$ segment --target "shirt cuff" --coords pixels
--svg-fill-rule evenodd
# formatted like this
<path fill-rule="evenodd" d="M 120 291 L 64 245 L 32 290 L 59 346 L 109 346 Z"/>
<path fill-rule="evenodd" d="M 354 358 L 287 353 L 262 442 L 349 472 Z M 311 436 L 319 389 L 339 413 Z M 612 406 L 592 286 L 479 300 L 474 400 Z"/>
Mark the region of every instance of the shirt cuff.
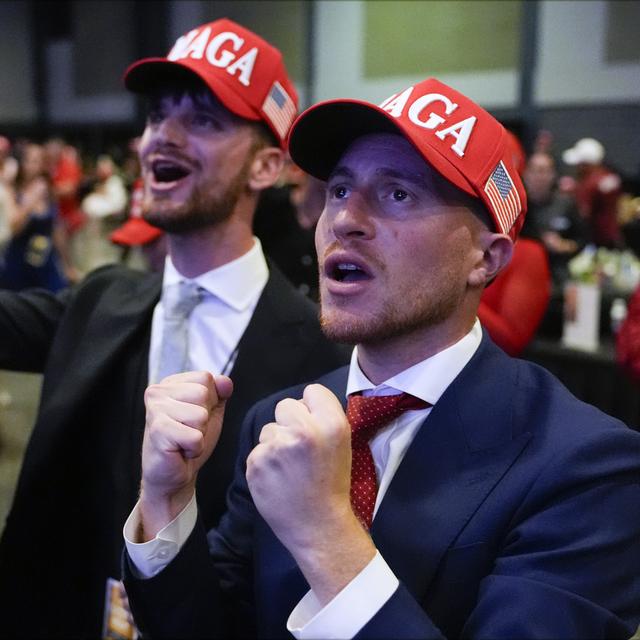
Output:
<path fill-rule="evenodd" d="M 298 640 L 309 640 L 323 637 L 328 640 L 349 639 L 354 637 L 374 616 L 394 593 L 400 583 L 378 551 L 375 556 L 365 568 L 324 607 L 321 606 L 313 591 L 309 591 L 293 610 L 287 622 L 287 630 Z"/>
<path fill-rule="evenodd" d="M 167 566 L 176 556 L 195 527 L 198 513 L 195 492 L 190 501 L 180 513 L 168 524 L 157 533 L 155 539 L 142 543 L 134 542 L 140 522 L 139 503 L 135 505 L 124 526 L 123 532 L 126 548 L 139 578 L 149 578 L 154 576 Z"/>

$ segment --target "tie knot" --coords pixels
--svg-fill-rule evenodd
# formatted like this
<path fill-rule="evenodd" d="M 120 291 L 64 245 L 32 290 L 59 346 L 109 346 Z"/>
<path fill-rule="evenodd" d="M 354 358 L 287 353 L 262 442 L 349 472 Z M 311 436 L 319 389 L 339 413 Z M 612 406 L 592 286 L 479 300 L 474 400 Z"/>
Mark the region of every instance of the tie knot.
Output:
<path fill-rule="evenodd" d="M 163 297 L 163 301 L 165 305 L 165 317 L 178 320 L 183 320 L 188 317 L 198 303 L 202 300 L 203 290 L 198 284 L 192 281 L 181 281 L 178 283 L 169 285 L 166 290 Z"/>
<path fill-rule="evenodd" d="M 432 406 L 427 402 L 404 392 L 399 394 L 382 396 L 371 396 L 353 395 L 349 396 L 347 407 L 347 418 L 352 430 L 352 440 L 367 441 L 381 428 L 407 410 L 423 409 Z"/>

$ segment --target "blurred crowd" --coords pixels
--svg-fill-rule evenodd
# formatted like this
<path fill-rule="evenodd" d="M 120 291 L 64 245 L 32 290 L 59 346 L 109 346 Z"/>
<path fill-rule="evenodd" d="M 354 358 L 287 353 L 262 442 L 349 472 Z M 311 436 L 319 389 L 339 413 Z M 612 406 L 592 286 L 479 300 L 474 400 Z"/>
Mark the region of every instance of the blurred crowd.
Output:
<path fill-rule="evenodd" d="M 512 355 L 519 355 L 538 333 L 559 339 L 563 313 L 562 289 L 569 280 L 597 281 L 615 300 L 625 300 L 621 321 L 626 313 L 626 300 L 640 282 L 640 188 L 608 163 L 604 146 L 596 138 L 583 138 L 568 149 L 557 149 L 551 132 L 541 131 L 528 155 L 516 136 L 510 133 L 513 152 L 528 193 L 528 215 L 511 264 L 485 292 L 480 311 L 481 320 L 496 342 Z M 82 279 L 88 272 L 104 264 L 120 262 L 145 270 L 162 270 L 165 248 L 163 233 L 142 219 L 143 191 L 137 155 L 137 137 L 116 152 L 87 158 L 79 148 L 56 136 L 41 143 L 0 136 L 0 286 L 15 290 L 38 286 L 57 291 Z M 288 161 L 279 184 L 265 191 L 255 216 L 254 229 L 267 255 L 303 293 L 317 301 L 317 264 L 314 247 L 314 227 L 324 203 L 323 185 Z"/>
<path fill-rule="evenodd" d="M 39 142 L 23 139 L 12 141 L 0 134 L 0 287 L 15 290 L 39 286 L 55 292 L 78 282 L 89 272 L 105 264 L 120 262 L 145 270 L 162 270 L 166 250 L 162 232 L 142 219 L 143 188 L 137 154 L 138 137 L 114 153 L 88 157 L 76 146 L 58 137 Z M 315 223 L 324 203 L 323 185 L 288 162 L 278 186 L 267 190 L 256 213 L 255 230 L 267 254 L 300 290 L 317 300 L 317 267 L 313 237 Z M 267 213 L 275 210 L 279 212 L 277 219 Z"/>
<path fill-rule="evenodd" d="M 568 282 L 582 282 L 596 285 L 603 295 L 601 333 L 606 339 L 614 339 L 627 314 L 627 300 L 640 283 L 640 245 L 637 240 L 640 223 L 640 192 L 638 183 L 622 175 L 607 160 L 605 147 L 596 138 L 583 138 L 567 149 L 557 149 L 550 131 L 540 131 L 528 156 L 516 137 L 512 135 L 513 152 L 527 191 L 528 213 L 510 264 L 485 291 L 479 313 L 481 320 L 495 341 L 513 356 L 521 354 L 534 337 L 540 335 L 554 340 L 560 339 L 567 311 L 565 289 Z"/>

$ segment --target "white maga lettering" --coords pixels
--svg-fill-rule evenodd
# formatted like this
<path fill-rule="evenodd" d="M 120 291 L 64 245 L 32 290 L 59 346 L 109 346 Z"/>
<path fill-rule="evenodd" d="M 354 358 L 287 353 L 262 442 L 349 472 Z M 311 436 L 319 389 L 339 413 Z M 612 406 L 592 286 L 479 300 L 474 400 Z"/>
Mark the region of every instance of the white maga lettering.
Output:
<path fill-rule="evenodd" d="M 238 51 L 244 42 L 244 39 L 232 32 L 223 32 L 212 38 L 207 48 L 206 55 L 208 61 L 214 66 L 222 68 L 226 67 L 236 58 L 235 54 L 227 50 L 221 51 L 219 57 L 216 57 L 222 44 L 230 40 L 234 51 Z"/>
<path fill-rule="evenodd" d="M 449 116 L 460 106 L 453 102 L 447 97 L 438 93 L 430 93 L 419 97 L 410 105 L 407 116 L 412 123 L 422 128 L 433 130 L 446 122 L 446 118 L 431 111 L 426 118 L 421 117 L 424 110 L 434 102 L 441 102 L 444 106 L 445 115 Z M 455 141 L 451 148 L 459 157 L 463 157 L 470 137 L 478 117 L 471 116 L 446 128 L 434 131 L 435 135 L 443 141 L 448 136 L 454 137 Z M 378 106 L 386 111 L 395 118 L 400 118 L 414 89 L 413 85 L 399 94 L 393 94 Z"/>
<path fill-rule="evenodd" d="M 240 73 L 237 79 L 245 86 L 249 86 L 252 72 L 258 52 L 258 48 L 254 47 L 226 69 L 227 72 L 231 75 L 235 75 L 236 70 L 240 69 Z"/>
<path fill-rule="evenodd" d="M 206 28 L 195 38 L 188 44 L 181 53 L 180 58 L 190 57 L 194 59 L 200 59 L 203 57 L 204 51 L 210 36 L 211 31 L 210 28 Z"/>
<path fill-rule="evenodd" d="M 194 29 L 185 35 L 180 37 L 176 42 L 171 50 L 168 55 L 167 58 L 172 61 L 185 57 L 184 53 L 197 34 L 199 33 L 199 29 Z"/>
<path fill-rule="evenodd" d="M 454 137 L 457 141 L 450 147 L 459 157 L 463 157 L 468 141 L 477 119 L 474 115 L 451 126 L 446 129 L 440 130 L 435 132 L 436 136 L 443 140 L 446 136 L 450 135 Z"/>
<path fill-rule="evenodd" d="M 213 66 L 224 69 L 234 77 L 238 71 L 237 79 L 245 86 L 249 86 L 252 72 L 259 52 L 256 46 L 238 58 L 236 54 L 244 44 L 245 40 L 234 32 L 223 32 L 216 35 L 209 41 L 212 29 L 208 27 L 200 31 L 196 29 L 179 38 L 168 55 L 167 59 L 173 61 L 189 57 L 196 59 L 202 59 L 206 54 L 206 60 Z M 232 50 L 221 48 L 228 42 Z"/>
<path fill-rule="evenodd" d="M 408 113 L 409 119 L 415 124 L 421 127 L 429 129 L 434 129 L 445 121 L 443 117 L 431 112 L 427 120 L 420 120 L 421 113 L 427 106 L 436 101 L 441 102 L 445 105 L 445 111 L 446 115 L 450 115 L 459 106 L 455 103 L 452 103 L 447 97 L 436 93 L 432 93 L 419 97 L 411 106 Z"/>
<path fill-rule="evenodd" d="M 414 88 L 413 86 L 407 89 L 399 95 L 395 94 L 390 97 L 379 106 L 386 111 L 388 111 L 392 116 L 397 118 L 400 117 Z"/>

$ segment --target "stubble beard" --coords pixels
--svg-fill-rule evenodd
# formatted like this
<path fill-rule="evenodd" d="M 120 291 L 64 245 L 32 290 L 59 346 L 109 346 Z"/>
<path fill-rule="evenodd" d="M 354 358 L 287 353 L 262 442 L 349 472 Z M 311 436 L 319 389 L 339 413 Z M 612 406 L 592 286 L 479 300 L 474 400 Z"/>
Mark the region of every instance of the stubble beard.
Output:
<path fill-rule="evenodd" d="M 386 342 L 440 325 L 451 316 L 461 304 L 463 293 L 452 286 L 444 286 L 429 290 L 413 291 L 410 296 L 386 299 L 376 313 L 364 315 L 324 304 L 321 293 L 320 314 L 320 322 L 323 333 L 332 341 L 349 344 L 375 345 Z M 399 300 L 410 301 L 409 306 L 399 304 Z"/>
<path fill-rule="evenodd" d="M 220 195 L 213 195 L 197 185 L 188 198 L 181 204 L 177 205 L 168 199 L 158 199 L 147 202 L 143 205 L 142 217 L 150 224 L 157 227 L 170 234 L 184 234 L 223 223 L 231 217 L 241 195 L 245 193 L 250 162 L 247 162 L 241 169 L 238 174 L 228 187 Z"/>

